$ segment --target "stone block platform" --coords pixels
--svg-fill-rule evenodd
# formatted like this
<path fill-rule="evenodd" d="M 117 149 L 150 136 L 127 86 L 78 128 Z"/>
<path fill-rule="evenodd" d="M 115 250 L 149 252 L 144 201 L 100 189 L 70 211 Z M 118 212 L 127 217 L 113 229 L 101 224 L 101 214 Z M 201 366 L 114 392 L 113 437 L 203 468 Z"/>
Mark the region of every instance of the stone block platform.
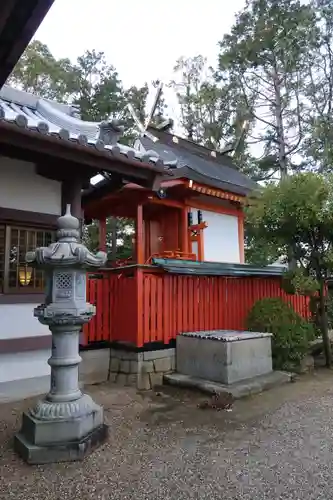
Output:
<path fill-rule="evenodd" d="M 208 380 L 228 385 L 244 380 L 272 373 L 271 337 L 271 333 L 262 333 L 231 331 L 205 331 L 199 332 L 183 333 L 177 337 L 176 346 L 176 371 L 180 374 Z"/>
<path fill-rule="evenodd" d="M 151 351 L 137 352 L 128 350 L 118 349 L 111 349 L 110 356 L 109 381 L 126 386 L 135 386 L 140 390 L 148 390 L 152 389 L 156 386 L 162 385 L 163 381 L 163 374 L 174 371 L 175 367 L 175 347 Z"/>
<path fill-rule="evenodd" d="M 228 392 L 236 399 L 255 394 L 275 386 L 292 381 L 293 376 L 288 373 L 272 370 L 271 339 L 271 334 L 265 333 L 230 331 L 204 331 L 179 334 L 176 343 L 176 373 L 164 374 L 164 382 L 171 385 L 188 388 L 193 388 L 208 394 Z"/>
<path fill-rule="evenodd" d="M 235 400 L 248 396 L 258 394 L 264 391 L 293 381 L 294 374 L 278 371 L 272 371 L 271 373 L 248 379 L 230 385 L 222 384 L 178 373 L 164 374 L 164 383 L 175 386 L 197 390 L 204 393 L 209 394 L 228 392 L 232 394 Z"/>

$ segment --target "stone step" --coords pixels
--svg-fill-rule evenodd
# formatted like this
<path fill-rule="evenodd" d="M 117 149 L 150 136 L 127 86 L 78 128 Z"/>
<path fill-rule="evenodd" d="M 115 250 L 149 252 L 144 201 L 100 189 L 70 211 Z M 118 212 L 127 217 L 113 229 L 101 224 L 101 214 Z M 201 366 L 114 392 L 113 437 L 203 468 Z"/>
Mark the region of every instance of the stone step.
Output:
<path fill-rule="evenodd" d="M 285 383 L 292 382 L 294 378 L 294 374 L 280 371 L 274 371 L 270 373 L 241 381 L 228 385 L 218 383 L 175 372 L 173 373 L 164 375 L 164 383 L 175 386 L 186 388 L 196 389 L 207 394 L 223 392 L 228 392 L 232 394 L 235 399 L 239 399 L 243 397 L 260 393 L 271 388 Z"/>

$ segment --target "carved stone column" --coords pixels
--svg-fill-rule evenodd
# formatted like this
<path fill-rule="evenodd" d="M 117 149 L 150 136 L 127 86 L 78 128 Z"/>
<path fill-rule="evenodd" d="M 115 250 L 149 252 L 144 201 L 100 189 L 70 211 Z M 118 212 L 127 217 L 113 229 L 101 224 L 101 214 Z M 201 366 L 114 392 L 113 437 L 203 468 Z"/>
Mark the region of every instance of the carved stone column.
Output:
<path fill-rule="evenodd" d="M 15 438 L 15 449 L 27 462 L 36 464 L 52 462 L 80 460 L 95 447 L 105 440 L 107 433 L 107 428 L 103 421 L 103 409 L 93 401 L 90 396 L 82 393 L 79 387 L 78 367 L 81 360 L 79 353 L 79 336 L 82 326 L 89 321 L 95 313 L 95 307 L 86 302 L 86 268 L 101 267 L 106 262 L 106 254 L 100 251 L 96 256 L 90 253 L 86 247 L 79 242 L 79 220 L 72 216 L 68 204 L 66 214 L 58 219 L 57 241 L 46 248 L 39 248 L 27 254 L 26 261 L 30 264 L 45 270 L 46 282 L 46 302 L 34 309 L 34 314 L 42 324 L 48 325 L 52 334 L 52 354 L 48 362 L 51 367 L 51 388 L 47 396 L 27 412 L 23 414 L 22 428 Z"/>

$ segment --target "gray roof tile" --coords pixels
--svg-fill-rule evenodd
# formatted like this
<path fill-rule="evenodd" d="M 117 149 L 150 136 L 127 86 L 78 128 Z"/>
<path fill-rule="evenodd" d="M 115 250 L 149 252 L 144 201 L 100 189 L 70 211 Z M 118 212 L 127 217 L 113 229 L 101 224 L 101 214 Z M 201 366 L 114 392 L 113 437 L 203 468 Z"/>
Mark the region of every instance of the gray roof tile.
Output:
<path fill-rule="evenodd" d="M 78 111 L 76 107 L 42 99 L 28 93 L 5 85 L 0 91 L 0 120 L 11 124 L 47 135 L 57 136 L 62 139 L 76 142 L 82 145 L 93 147 L 100 151 L 110 152 L 115 155 L 123 155 L 131 160 L 146 163 L 150 162 L 159 167 L 164 167 L 164 163 L 157 154 L 150 155 L 146 153 L 119 143 L 117 140 L 121 134 L 119 125 L 115 121 L 99 122 L 88 122 L 77 117 Z M 105 126 L 110 133 L 105 133 Z"/>
<path fill-rule="evenodd" d="M 140 142 L 145 150 L 153 150 L 162 158 L 167 165 L 174 168 L 174 172 L 178 177 L 181 175 L 192 180 L 235 193 L 245 195 L 257 187 L 256 183 L 237 169 L 233 164 L 231 158 L 227 156 L 217 153 L 217 158 L 212 157 L 209 149 L 201 147 L 184 139 L 179 138 L 178 142 L 172 142 L 172 134 L 155 130 L 152 127 L 150 130 L 158 140 L 155 142 L 146 136 L 140 138 Z"/>

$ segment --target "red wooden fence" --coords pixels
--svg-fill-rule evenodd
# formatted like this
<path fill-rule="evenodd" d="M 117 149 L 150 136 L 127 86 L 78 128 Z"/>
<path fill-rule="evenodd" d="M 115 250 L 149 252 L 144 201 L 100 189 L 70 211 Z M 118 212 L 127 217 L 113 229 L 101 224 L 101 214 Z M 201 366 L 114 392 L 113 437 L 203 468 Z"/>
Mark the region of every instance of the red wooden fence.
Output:
<path fill-rule="evenodd" d="M 96 315 L 92 320 L 85 328 L 85 335 L 86 343 L 100 341 L 121 340 L 136 343 L 137 335 L 137 325 L 135 311 L 138 307 L 137 290 L 137 280 L 136 276 L 130 277 L 124 277 L 123 274 L 109 271 L 101 272 L 103 279 L 88 279 L 87 301 L 96 306 Z"/>
<path fill-rule="evenodd" d="M 265 297 L 280 297 L 290 303 L 298 313 L 305 317 L 309 316 L 308 299 L 302 296 L 287 295 L 280 287 L 281 281 L 279 277 L 270 278 L 242 277 L 235 278 L 219 276 L 210 277 L 200 276 L 173 275 L 148 268 L 144 269 L 133 268 L 126 270 L 107 270 L 102 272 L 104 279 L 88 279 L 88 301 L 96 305 L 97 313 L 95 317 L 85 329 L 86 343 L 104 340 L 130 342 L 140 347 L 144 344 L 158 341 L 167 344 L 181 332 L 219 329 L 242 330 L 246 329 L 246 317 L 253 304 L 258 300 Z"/>

